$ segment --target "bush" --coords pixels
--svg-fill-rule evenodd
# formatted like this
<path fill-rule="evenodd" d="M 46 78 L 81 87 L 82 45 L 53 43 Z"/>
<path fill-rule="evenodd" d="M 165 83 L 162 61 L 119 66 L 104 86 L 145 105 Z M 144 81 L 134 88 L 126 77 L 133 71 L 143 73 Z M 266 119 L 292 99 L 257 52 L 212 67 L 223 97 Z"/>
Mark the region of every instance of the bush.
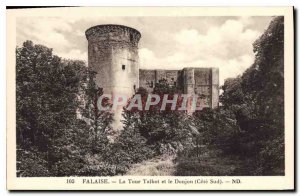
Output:
<path fill-rule="evenodd" d="M 224 156 L 221 150 L 209 149 L 206 147 L 200 148 L 200 152 L 194 152 L 198 151 L 195 146 L 190 148 L 186 149 L 178 154 L 175 162 L 177 162 L 175 175 L 180 176 L 218 176 L 239 175 L 243 175 L 246 173 L 242 173 L 241 167 L 243 163 L 238 156 L 228 155 Z"/>
<path fill-rule="evenodd" d="M 151 158 L 155 156 L 155 152 L 153 146 L 149 146 L 146 142 L 147 142 L 145 138 L 141 136 L 137 129 L 130 127 L 125 128 L 122 132 L 117 138 L 114 143 L 109 144 L 107 148 L 108 149 L 103 156 L 104 160 L 112 164 L 117 165 L 117 172 L 123 174 L 125 170 L 129 168 L 131 164 L 137 163 Z"/>
<path fill-rule="evenodd" d="M 36 149 L 35 148 L 31 148 L 26 150 L 22 149 L 18 146 L 17 151 L 17 176 L 20 177 L 47 177 L 51 175 L 50 171 L 48 169 L 48 163 L 45 156 Z"/>

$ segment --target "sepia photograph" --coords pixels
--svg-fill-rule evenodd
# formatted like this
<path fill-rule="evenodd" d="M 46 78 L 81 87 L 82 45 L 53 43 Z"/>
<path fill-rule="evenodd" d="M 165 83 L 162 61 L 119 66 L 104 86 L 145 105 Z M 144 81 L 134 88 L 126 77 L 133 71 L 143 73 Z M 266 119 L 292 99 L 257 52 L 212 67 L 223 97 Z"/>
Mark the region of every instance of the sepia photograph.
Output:
<path fill-rule="evenodd" d="M 17 188 L 16 183 L 42 179 L 65 179 L 57 189 L 71 189 L 66 185 L 94 186 L 90 189 L 106 189 L 105 185 L 117 187 L 123 185 L 141 187 L 151 184 L 157 185 L 157 189 L 206 189 L 205 184 L 210 189 L 222 189 L 209 187 L 223 185 L 225 189 L 256 189 L 255 185 L 247 187 L 247 176 L 253 184 L 255 179 L 274 178 L 287 189 L 293 188 L 294 95 L 293 32 L 293 7 L 273 8 L 234 8 L 230 13 L 224 8 L 202 8 L 203 12 L 190 8 L 140 8 L 35 8 L 23 10 L 7 9 L 8 20 L 14 20 L 11 33 L 7 34 L 10 46 L 8 76 L 12 82 L 7 90 L 10 95 L 10 110 L 7 133 L 8 157 L 8 180 L 12 180 L 11 189 Z M 31 183 L 31 189 L 40 189 Z"/>

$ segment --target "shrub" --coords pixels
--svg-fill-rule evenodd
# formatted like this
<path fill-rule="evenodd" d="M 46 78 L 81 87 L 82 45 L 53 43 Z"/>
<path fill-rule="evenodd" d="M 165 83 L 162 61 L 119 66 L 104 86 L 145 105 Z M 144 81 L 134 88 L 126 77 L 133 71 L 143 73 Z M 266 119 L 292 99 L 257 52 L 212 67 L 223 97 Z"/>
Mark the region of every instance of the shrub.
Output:
<path fill-rule="evenodd" d="M 47 177 L 51 175 L 50 171 L 48 169 L 48 163 L 45 156 L 36 149 L 35 148 L 31 148 L 26 150 L 22 149 L 18 146 L 17 151 L 17 176 L 20 177 Z"/>

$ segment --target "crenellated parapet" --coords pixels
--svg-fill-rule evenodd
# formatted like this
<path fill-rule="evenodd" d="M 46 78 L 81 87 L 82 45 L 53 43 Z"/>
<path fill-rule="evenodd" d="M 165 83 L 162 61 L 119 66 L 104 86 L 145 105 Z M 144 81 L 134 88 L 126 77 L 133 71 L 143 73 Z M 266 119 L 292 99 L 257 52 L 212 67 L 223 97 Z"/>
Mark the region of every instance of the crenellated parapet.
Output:
<path fill-rule="evenodd" d="M 101 42 L 103 41 L 108 42 L 106 41 L 113 42 L 122 42 L 127 43 L 133 46 L 137 47 L 141 36 L 140 32 L 135 29 L 126 26 L 120 25 L 106 24 L 108 25 L 99 25 L 89 28 L 85 33 L 86 37 L 89 42 Z"/>

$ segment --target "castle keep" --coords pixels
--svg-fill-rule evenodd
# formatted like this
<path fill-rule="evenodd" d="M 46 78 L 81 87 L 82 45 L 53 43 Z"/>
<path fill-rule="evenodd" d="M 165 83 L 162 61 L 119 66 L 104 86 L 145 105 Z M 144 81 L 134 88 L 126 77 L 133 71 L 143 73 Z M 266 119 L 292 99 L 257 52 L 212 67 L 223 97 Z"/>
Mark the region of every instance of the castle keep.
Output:
<path fill-rule="evenodd" d="M 214 108 L 218 106 L 219 98 L 219 73 L 217 68 L 197 68 L 187 67 L 181 70 L 155 70 L 139 69 L 138 43 L 141 37 L 140 32 L 130 27 L 119 25 L 98 25 L 88 29 L 85 34 L 88 41 L 88 66 L 97 72 L 95 80 L 96 84 L 104 89 L 104 94 L 120 94 L 131 97 L 140 86 L 151 92 L 155 86 L 161 79 L 165 79 L 170 85 L 175 85 L 185 94 L 198 95 L 201 100 L 199 102 L 200 107 L 209 107 Z M 116 112 L 115 116 L 121 116 L 122 109 Z"/>
<path fill-rule="evenodd" d="M 172 85 L 177 86 L 182 93 L 191 95 L 195 95 L 195 94 L 199 96 L 198 106 L 201 108 L 208 107 L 214 108 L 218 106 L 219 98 L 219 74 L 217 68 L 185 68 L 181 70 L 153 70 L 139 69 L 139 86 L 145 88 L 148 92 L 152 92 L 154 88 L 156 83 L 163 79 L 167 81 L 168 84 Z"/>

